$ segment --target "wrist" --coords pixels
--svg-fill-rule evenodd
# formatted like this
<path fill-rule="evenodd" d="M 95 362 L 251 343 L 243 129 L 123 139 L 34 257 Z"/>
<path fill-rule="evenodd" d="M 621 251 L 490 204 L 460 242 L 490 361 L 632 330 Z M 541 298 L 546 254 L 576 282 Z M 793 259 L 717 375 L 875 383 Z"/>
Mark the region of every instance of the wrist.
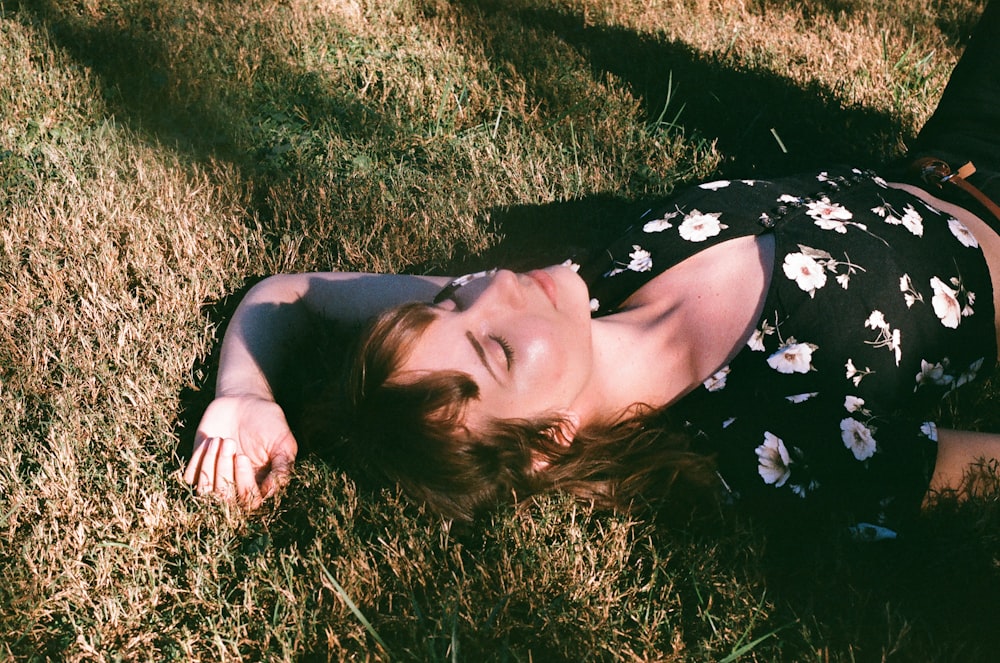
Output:
<path fill-rule="evenodd" d="M 226 386 L 221 384 L 216 387 L 215 394 L 215 398 L 228 398 L 265 401 L 272 403 L 276 402 L 273 395 L 269 389 L 249 389 L 244 386 Z"/>

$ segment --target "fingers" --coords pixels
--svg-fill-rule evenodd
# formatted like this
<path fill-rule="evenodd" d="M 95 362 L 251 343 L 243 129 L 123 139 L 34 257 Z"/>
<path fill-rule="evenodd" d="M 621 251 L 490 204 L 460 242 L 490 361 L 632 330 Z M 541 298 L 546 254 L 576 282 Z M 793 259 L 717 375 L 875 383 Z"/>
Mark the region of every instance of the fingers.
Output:
<path fill-rule="evenodd" d="M 264 501 L 257 484 L 255 472 L 249 458 L 241 453 L 234 456 L 235 481 L 238 501 L 246 508 L 255 509 Z"/>
<path fill-rule="evenodd" d="M 201 446 L 202 452 L 201 459 L 196 472 L 191 482 L 200 496 L 214 492 L 216 485 L 216 473 L 219 462 L 219 455 L 222 444 L 223 438 L 214 437 L 205 439 Z"/>
<path fill-rule="evenodd" d="M 231 499 L 236 494 L 235 459 L 238 444 L 232 439 L 217 437 L 204 438 L 194 452 L 185 473 L 185 481 L 194 486 L 199 495 L 214 494 L 225 499 Z"/>
<path fill-rule="evenodd" d="M 249 457 L 239 452 L 237 441 L 227 438 L 215 437 L 204 439 L 194 452 L 185 472 L 185 481 L 194 486 L 199 495 L 213 494 L 224 500 L 236 500 L 246 508 L 255 509 L 259 507 L 265 496 L 271 496 L 277 488 L 287 483 L 291 461 L 285 456 L 281 456 L 273 461 L 265 483 L 266 489 L 263 493 L 257 482 L 257 473 Z"/>
<path fill-rule="evenodd" d="M 271 497 L 281 488 L 289 483 L 293 459 L 284 454 L 276 454 L 271 461 L 270 471 L 261 483 L 261 492 L 264 497 Z"/>
<path fill-rule="evenodd" d="M 194 448 L 190 459 L 185 469 L 184 476 L 184 481 L 193 486 L 197 484 L 198 476 L 205 452 L 206 448 L 205 439 L 195 442 Z"/>
<path fill-rule="evenodd" d="M 224 437 L 219 444 L 214 483 L 214 493 L 222 499 L 231 500 L 236 494 L 235 460 L 237 448 L 236 441 Z"/>

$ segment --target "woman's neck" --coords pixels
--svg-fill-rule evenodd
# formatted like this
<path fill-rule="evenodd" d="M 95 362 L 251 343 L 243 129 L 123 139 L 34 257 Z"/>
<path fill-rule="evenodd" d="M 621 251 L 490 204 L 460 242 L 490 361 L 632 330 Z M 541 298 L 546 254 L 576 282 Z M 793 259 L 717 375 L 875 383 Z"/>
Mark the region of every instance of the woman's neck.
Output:
<path fill-rule="evenodd" d="M 619 312 L 593 321 L 594 370 L 591 388 L 583 401 L 586 411 L 581 411 L 581 419 L 615 417 L 636 402 L 659 408 L 668 405 L 695 388 L 728 363 L 745 344 L 760 317 L 773 266 L 774 244 L 771 235 L 732 239 L 700 252 L 652 279 L 626 301 Z"/>

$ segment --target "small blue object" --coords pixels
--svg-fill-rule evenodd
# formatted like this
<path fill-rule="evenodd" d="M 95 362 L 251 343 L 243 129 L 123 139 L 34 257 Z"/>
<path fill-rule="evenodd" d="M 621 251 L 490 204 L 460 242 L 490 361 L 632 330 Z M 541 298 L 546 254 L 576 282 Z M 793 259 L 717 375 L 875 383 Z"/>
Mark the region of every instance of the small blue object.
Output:
<path fill-rule="evenodd" d="M 871 542 L 897 539 L 897 532 L 888 528 L 867 523 L 859 523 L 854 526 L 847 528 L 853 538 L 858 541 Z"/>

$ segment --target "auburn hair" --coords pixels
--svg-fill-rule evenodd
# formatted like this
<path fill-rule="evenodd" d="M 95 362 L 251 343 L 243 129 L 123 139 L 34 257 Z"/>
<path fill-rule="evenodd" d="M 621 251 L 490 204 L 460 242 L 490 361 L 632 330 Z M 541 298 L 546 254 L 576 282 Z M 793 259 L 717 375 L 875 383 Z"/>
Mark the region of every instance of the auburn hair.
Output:
<path fill-rule="evenodd" d="M 567 446 L 554 434 L 563 422 L 555 415 L 536 418 L 492 420 L 481 430 L 470 430 L 462 421 L 467 406 L 479 396 L 479 388 L 468 373 L 442 370 L 403 375 L 399 371 L 423 332 L 438 314 L 424 303 L 412 303 L 388 310 L 373 320 L 361 334 L 347 380 L 349 409 L 348 440 L 353 455 L 400 485 L 407 493 L 444 515 L 462 521 L 472 521 L 480 513 L 505 501 L 524 502 L 533 496 L 551 490 L 565 491 L 600 508 L 627 510 L 650 505 L 661 511 L 685 513 L 714 495 L 717 482 L 712 458 L 691 450 L 690 437 L 665 411 L 638 404 L 611 420 L 583 426 Z"/>

